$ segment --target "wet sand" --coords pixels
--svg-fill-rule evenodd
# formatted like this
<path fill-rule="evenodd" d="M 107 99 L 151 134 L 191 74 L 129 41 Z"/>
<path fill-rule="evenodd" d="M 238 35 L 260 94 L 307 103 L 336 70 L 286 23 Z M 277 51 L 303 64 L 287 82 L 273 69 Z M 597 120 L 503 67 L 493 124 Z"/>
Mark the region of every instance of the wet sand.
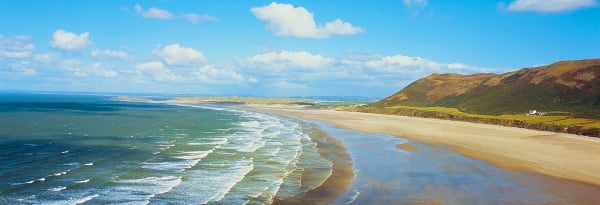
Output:
<path fill-rule="evenodd" d="M 411 143 L 406 142 L 406 143 L 397 144 L 396 147 L 400 149 L 414 152 L 418 152 L 418 148 L 410 144 Z"/>
<path fill-rule="evenodd" d="M 322 185 L 308 192 L 289 198 L 282 200 L 276 200 L 273 204 L 297 204 L 301 205 L 314 204 L 329 204 L 338 199 L 341 195 L 347 191 L 347 189 L 355 175 L 353 169 L 352 159 L 348 153 L 346 148 L 341 145 L 340 141 L 330 136 L 326 133 L 319 129 L 312 135 L 318 135 L 324 137 L 325 141 L 317 141 L 317 147 L 322 156 L 332 160 L 332 172 L 328 179 L 325 180 Z"/>
<path fill-rule="evenodd" d="M 380 148 L 371 148 L 371 152 L 384 151 L 380 154 L 383 161 L 389 160 L 389 164 L 384 166 L 377 162 L 371 165 L 382 169 L 371 173 L 371 180 L 380 184 L 364 182 L 369 185 L 352 200 L 352 190 L 357 188 L 354 181 L 351 190 L 337 200 L 335 204 L 354 203 L 397 203 L 400 198 L 407 203 L 426 204 L 447 203 L 452 201 L 460 203 L 495 203 L 596 204 L 600 203 L 600 171 L 600 151 L 600 140 L 577 136 L 490 125 L 420 118 L 324 110 L 312 110 L 254 106 L 248 109 L 332 123 L 336 127 L 370 133 L 382 133 L 434 144 L 433 146 L 445 145 L 451 149 L 471 158 L 483 160 L 474 162 L 456 156 L 451 159 L 444 158 L 451 150 L 432 153 L 425 150 L 432 150 L 417 142 L 408 143 L 419 151 L 417 152 L 398 149 L 397 144 L 406 149 L 406 141 L 393 142 L 379 146 L 387 146 L 396 151 Z M 405 160 L 390 158 L 384 155 L 392 155 L 397 152 L 411 153 L 421 159 L 408 164 Z M 411 166 L 425 166 L 420 168 L 436 174 L 430 176 L 414 177 L 415 169 L 411 173 L 398 165 Z M 365 154 L 352 155 L 353 149 L 360 153 L 365 148 L 348 146 L 342 137 L 343 144 L 349 149 L 356 166 L 356 160 Z M 431 168 L 436 158 L 440 161 L 457 160 L 456 165 L 451 164 L 435 165 L 440 167 Z M 366 171 L 357 170 L 357 177 L 355 181 L 365 177 Z M 498 184 L 486 184 L 485 180 L 501 180 Z M 418 184 L 429 184 L 437 189 L 432 189 Z M 428 193 L 416 198 L 415 193 Z M 387 170 L 385 166 L 392 166 L 393 170 Z M 462 166 L 462 163 L 473 166 Z M 410 186 L 402 188 L 398 185 Z M 417 170 L 417 174 L 424 174 Z M 466 183 L 465 187 L 460 183 Z"/>

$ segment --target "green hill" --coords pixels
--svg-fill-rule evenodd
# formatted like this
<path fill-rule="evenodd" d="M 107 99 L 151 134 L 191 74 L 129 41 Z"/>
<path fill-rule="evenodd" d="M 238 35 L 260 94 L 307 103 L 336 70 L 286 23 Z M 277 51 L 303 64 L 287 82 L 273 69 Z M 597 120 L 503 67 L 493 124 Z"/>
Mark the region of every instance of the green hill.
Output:
<path fill-rule="evenodd" d="M 523 69 L 502 74 L 475 74 L 471 75 L 449 74 L 433 74 L 412 83 L 399 92 L 371 105 L 382 108 L 396 106 L 433 107 L 441 107 L 456 108 L 462 112 L 476 114 L 492 115 L 515 114 L 523 114 L 532 109 L 548 113 L 548 115 L 564 115 L 572 117 L 600 119 L 600 59 L 589 59 L 591 60 L 561 61 L 550 65 Z"/>

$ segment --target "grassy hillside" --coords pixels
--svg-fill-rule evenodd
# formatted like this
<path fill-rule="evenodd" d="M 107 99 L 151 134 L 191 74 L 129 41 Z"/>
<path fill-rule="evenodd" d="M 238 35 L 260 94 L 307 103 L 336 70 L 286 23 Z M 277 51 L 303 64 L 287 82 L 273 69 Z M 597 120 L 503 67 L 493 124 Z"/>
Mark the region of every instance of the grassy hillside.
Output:
<path fill-rule="evenodd" d="M 359 106 L 343 108 L 342 110 L 383 114 L 408 116 L 451 120 L 500 125 L 504 126 L 517 127 L 546 131 L 559 132 L 583 135 L 595 137 L 600 137 L 600 120 L 596 119 L 578 118 L 566 116 L 538 116 L 522 114 L 513 114 L 493 115 L 475 114 L 463 112 L 456 108 L 438 107 L 394 106 L 385 107 L 369 105 Z"/>
<path fill-rule="evenodd" d="M 591 60 L 569 61 L 558 62 L 550 65 L 524 69 L 502 74 L 477 74 L 471 75 L 449 74 L 434 74 L 416 81 L 397 93 L 374 104 L 374 106 L 382 107 L 399 106 L 397 105 L 423 107 L 443 107 L 454 108 L 466 113 L 493 115 L 516 114 L 522 114 L 531 109 L 574 117 L 600 119 L 600 58 Z"/>
<path fill-rule="evenodd" d="M 600 59 L 574 61 L 562 61 L 550 65 L 523 69 L 502 74 L 475 74 L 471 75 L 449 74 L 433 74 L 412 83 L 402 90 L 378 102 L 367 105 L 351 107 L 346 109 L 353 111 L 433 118 L 483 123 L 576 134 L 600 137 Z M 531 109 L 546 112 L 545 116 L 525 115 Z"/>

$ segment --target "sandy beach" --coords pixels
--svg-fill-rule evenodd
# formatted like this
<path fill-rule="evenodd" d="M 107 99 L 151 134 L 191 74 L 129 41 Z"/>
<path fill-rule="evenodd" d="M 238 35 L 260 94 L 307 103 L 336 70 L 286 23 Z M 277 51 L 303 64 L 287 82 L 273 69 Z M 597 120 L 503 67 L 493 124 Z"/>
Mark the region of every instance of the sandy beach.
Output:
<path fill-rule="evenodd" d="M 340 111 L 326 110 L 316 110 L 292 108 L 259 106 L 246 106 L 245 109 L 298 117 L 311 120 L 318 120 L 332 124 L 340 128 L 369 133 L 378 133 L 392 135 L 426 143 L 446 145 L 452 149 L 466 156 L 487 162 L 504 169 L 537 173 L 579 182 L 596 187 L 600 184 L 600 139 L 572 135 L 498 126 L 492 125 L 432 119 Z"/>
<path fill-rule="evenodd" d="M 341 145 L 340 141 L 328 135 L 319 128 L 314 135 L 325 138 L 323 141 L 317 141 L 317 145 L 321 154 L 332 160 L 332 172 L 329 178 L 324 181 L 322 185 L 308 192 L 283 200 L 276 200 L 274 204 L 286 205 L 299 204 L 297 205 L 310 204 L 329 204 L 339 198 L 342 194 L 346 192 L 349 185 L 355 175 L 352 168 L 353 164 L 346 148 Z"/>

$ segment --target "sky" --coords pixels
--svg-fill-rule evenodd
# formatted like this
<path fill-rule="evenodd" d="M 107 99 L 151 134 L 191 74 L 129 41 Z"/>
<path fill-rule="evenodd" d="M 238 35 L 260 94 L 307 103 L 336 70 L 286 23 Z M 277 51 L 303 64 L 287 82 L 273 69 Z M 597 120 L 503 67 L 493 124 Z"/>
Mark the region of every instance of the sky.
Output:
<path fill-rule="evenodd" d="M 0 90 L 88 92 L 113 92 L 273 96 L 356 96 L 383 97 L 393 94 L 412 82 L 433 73 L 502 73 L 526 67 L 546 65 L 557 61 L 600 58 L 600 2 L 596 0 L 388 0 L 374 1 L 330 0 L 281 1 L 229 0 L 122 0 L 86 1 L 64 0 L 43 1 L 25 0 L 14 1 L 0 0 Z"/>

